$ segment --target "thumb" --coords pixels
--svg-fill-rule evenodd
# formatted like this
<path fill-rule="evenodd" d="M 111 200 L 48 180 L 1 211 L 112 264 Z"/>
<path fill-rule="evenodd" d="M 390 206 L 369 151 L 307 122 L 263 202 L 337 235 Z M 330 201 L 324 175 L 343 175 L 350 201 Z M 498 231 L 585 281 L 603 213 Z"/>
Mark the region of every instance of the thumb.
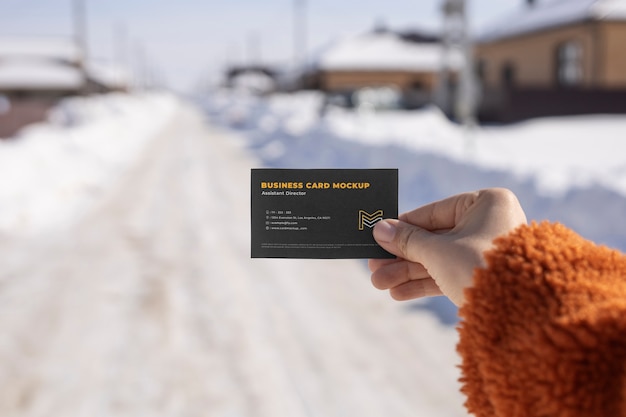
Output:
<path fill-rule="evenodd" d="M 421 262 L 418 258 L 423 258 L 424 250 L 435 235 L 428 231 L 417 226 L 394 219 L 385 219 L 377 223 L 373 230 L 373 236 L 377 243 L 383 248 L 394 255 L 413 262 Z"/>

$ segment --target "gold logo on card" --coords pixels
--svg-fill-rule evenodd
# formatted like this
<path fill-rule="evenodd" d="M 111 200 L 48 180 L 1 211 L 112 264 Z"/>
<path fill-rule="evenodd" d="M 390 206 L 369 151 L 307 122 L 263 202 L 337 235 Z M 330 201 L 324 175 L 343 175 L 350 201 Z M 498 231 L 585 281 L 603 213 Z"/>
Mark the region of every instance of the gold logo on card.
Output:
<path fill-rule="evenodd" d="M 364 230 L 365 227 L 371 228 L 379 221 L 383 219 L 383 210 L 378 210 L 372 213 L 369 213 L 363 210 L 359 210 L 358 215 L 358 230 Z"/>

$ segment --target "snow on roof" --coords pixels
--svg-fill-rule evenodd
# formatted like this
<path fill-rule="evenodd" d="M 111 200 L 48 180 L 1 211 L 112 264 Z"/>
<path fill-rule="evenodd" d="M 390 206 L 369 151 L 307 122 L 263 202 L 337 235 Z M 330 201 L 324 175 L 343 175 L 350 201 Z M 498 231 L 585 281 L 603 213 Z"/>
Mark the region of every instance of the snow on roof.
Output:
<path fill-rule="evenodd" d="M 626 20 L 626 1 L 622 0 L 603 0 L 601 1 L 597 1 L 593 7 L 593 11 L 596 18 L 603 20 Z"/>
<path fill-rule="evenodd" d="M 524 5 L 523 9 L 503 19 L 493 26 L 484 31 L 478 37 L 478 42 L 488 42 L 503 38 L 519 35 L 587 20 L 626 20 L 626 0 L 552 0 L 530 6 Z"/>
<path fill-rule="evenodd" d="M 0 90 L 7 89 L 24 89 L 28 90 L 43 89 L 78 89 L 83 83 L 82 75 L 79 69 L 75 67 L 61 63 L 49 60 L 21 59 L 13 59 L 8 62 L 0 62 Z"/>
<path fill-rule="evenodd" d="M 433 42 L 421 43 L 406 41 L 394 33 L 386 32 L 382 33 L 369 33 L 345 38 L 333 44 L 328 48 L 320 53 L 313 63 L 314 67 L 324 70 L 396 70 L 419 71 L 438 71 L 442 64 L 442 45 Z M 455 53 L 451 60 L 454 68 L 459 68 L 462 63 L 462 56 Z"/>
<path fill-rule="evenodd" d="M 76 43 L 71 38 L 45 38 L 10 37 L 6 38 L 0 38 L 0 60 L 7 58 L 22 57 L 37 58 L 58 59 L 70 62 L 77 62 L 80 56 L 80 52 Z"/>

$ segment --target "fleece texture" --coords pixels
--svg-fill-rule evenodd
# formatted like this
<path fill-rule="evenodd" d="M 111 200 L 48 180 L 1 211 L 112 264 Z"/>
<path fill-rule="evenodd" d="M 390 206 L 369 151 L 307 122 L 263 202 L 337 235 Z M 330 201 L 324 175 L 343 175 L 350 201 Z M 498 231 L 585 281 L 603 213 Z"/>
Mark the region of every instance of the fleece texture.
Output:
<path fill-rule="evenodd" d="M 544 222 L 520 227 L 507 236 L 496 240 L 494 249 L 487 253 L 487 268 L 475 271 L 473 288 L 466 290 L 466 303 L 460 310 L 462 321 L 459 327 L 460 338 L 458 350 L 462 358 L 462 390 L 467 397 L 466 408 L 477 417 L 535 417 L 539 416 L 586 417 L 626 416 L 626 255 L 585 240 L 563 225 Z"/>

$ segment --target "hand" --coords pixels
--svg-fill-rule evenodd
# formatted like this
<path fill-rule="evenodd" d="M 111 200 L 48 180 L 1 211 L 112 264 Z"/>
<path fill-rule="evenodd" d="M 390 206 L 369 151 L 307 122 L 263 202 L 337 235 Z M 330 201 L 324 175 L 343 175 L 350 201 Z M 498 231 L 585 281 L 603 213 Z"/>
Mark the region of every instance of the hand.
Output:
<path fill-rule="evenodd" d="M 474 268 L 486 266 L 484 252 L 491 248 L 495 238 L 505 235 L 520 225 L 526 223 L 526 217 L 515 195 L 507 189 L 495 188 L 461 194 L 421 207 L 399 216 L 399 220 L 386 219 L 377 223 L 373 231 L 375 240 L 385 249 L 399 258 L 395 259 L 369 259 L 369 266 L 373 285 L 378 289 L 389 290 L 392 297 L 397 300 L 406 300 L 428 296 L 445 295 L 458 306 L 464 303 L 464 289 L 472 285 Z"/>

